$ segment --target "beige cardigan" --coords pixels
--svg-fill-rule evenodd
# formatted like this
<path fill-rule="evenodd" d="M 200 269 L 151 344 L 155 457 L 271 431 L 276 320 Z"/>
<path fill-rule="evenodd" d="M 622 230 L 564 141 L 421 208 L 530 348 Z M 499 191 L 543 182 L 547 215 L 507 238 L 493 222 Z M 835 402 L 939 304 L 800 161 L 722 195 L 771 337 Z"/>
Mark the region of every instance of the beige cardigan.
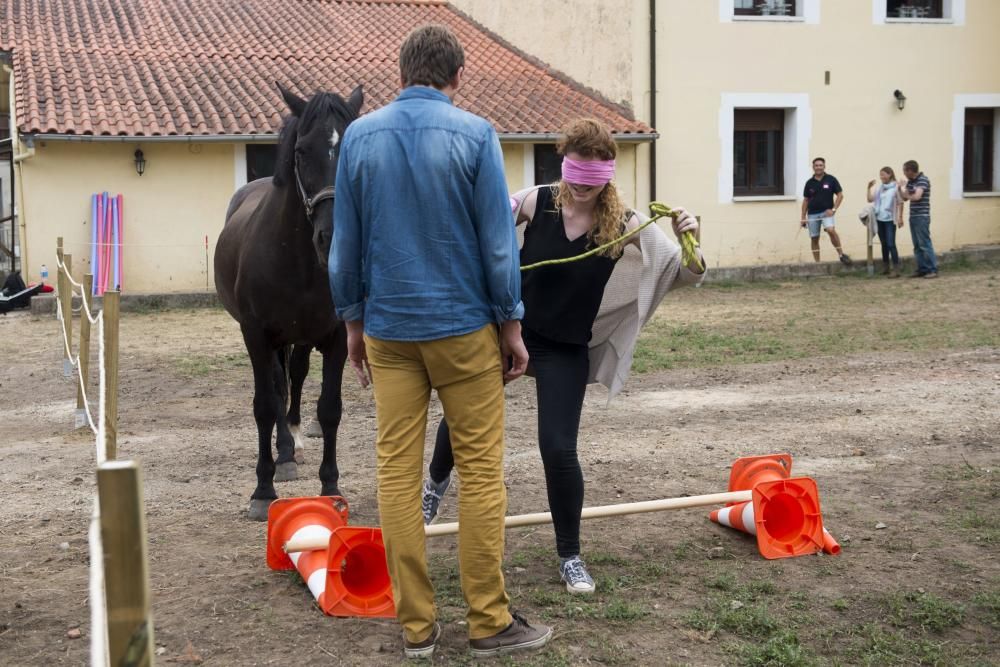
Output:
<path fill-rule="evenodd" d="M 641 254 L 632 246 L 627 247 L 624 255 L 619 261 L 605 290 L 600 310 L 593 327 L 593 337 L 590 343 L 590 374 L 588 381 L 602 384 L 609 389 L 609 402 L 622 389 L 630 374 L 635 345 L 640 330 L 653 315 L 660 303 L 670 290 L 680 287 L 700 284 L 706 274 L 696 274 L 681 264 L 681 247 L 666 234 L 658 224 L 654 223 L 640 232 Z M 637 213 L 641 221 L 645 221 L 645 217 Z"/>

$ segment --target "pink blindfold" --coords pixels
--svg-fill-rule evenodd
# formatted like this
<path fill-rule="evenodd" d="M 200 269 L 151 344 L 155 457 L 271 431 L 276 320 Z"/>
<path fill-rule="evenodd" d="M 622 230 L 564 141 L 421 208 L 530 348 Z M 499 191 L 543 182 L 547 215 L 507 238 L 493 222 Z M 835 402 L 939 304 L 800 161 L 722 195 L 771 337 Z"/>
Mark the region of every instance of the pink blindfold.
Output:
<path fill-rule="evenodd" d="M 602 186 L 613 180 L 615 172 L 615 160 L 593 160 L 579 161 L 564 156 L 562 163 L 562 180 L 569 183 L 591 186 Z"/>

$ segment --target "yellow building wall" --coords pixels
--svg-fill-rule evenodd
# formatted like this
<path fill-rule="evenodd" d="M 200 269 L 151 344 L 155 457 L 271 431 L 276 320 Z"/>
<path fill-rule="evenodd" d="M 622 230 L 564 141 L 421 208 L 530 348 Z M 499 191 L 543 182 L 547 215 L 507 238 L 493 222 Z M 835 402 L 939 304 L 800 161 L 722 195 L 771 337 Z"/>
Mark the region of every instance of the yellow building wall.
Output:
<path fill-rule="evenodd" d="M 685 204 L 703 215 L 702 243 L 711 265 L 724 266 L 811 261 L 808 233 L 799 232 L 800 196 L 812 156 L 825 156 L 828 170 L 840 180 L 846 196 L 837 220 L 845 251 L 857 258 L 866 255 L 865 232 L 856 215 L 864 204 L 865 187 L 884 165 L 892 166 L 900 177 L 902 162 L 915 158 L 932 183 L 932 239 L 938 252 L 968 244 L 1000 243 L 1000 197 L 972 198 L 953 193 L 956 140 L 952 132 L 957 94 L 1000 94 L 1000 1 L 970 0 L 966 3 L 965 24 L 874 23 L 874 0 L 842 0 L 818 2 L 820 23 L 747 21 L 721 22 L 719 1 L 658 3 L 661 54 L 658 58 L 660 157 L 659 188 L 665 200 Z M 785 185 L 795 201 L 735 202 L 722 194 L 721 181 L 732 176 L 722 171 L 724 147 L 719 114 L 724 94 L 802 94 L 807 98 L 812 120 L 796 181 Z M 905 227 L 897 244 L 908 256 L 913 250 Z M 907 96 L 905 110 L 898 110 L 892 94 L 898 88 Z M 825 260 L 836 257 L 825 237 L 821 245 Z M 830 71 L 830 85 L 825 84 L 825 72 Z"/>
<path fill-rule="evenodd" d="M 144 176 L 136 173 L 133 154 L 138 144 L 101 142 L 89 143 L 36 140 L 34 156 L 20 163 L 24 199 L 20 202 L 26 238 L 23 268 L 31 280 L 38 280 L 41 264 L 48 266 L 51 281 L 55 281 L 56 239 L 63 236 L 65 252 L 73 255 L 73 273 L 78 281 L 91 270 L 91 193 L 106 191 L 123 195 L 123 263 L 124 293 L 192 291 L 214 289 L 211 264 L 216 240 L 222 228 L 226 208 L 234 189 L 234 150 L 231 144 L 141 143 L 147 164 Z M 205 236 L 208 240 L 208 259 L 206 264 Z"/>
<path fill-rule="evenodd" d="M 797 21 L 734 21 L 725 17 L 732 0 L 657 1 L 657 143 L 656 199 L 690 208 L 703 216 L 703 247 L 713 266 L 730 266 L 811 261 L 808 233 L 799 231 L 800 196 L 813 156 L 823 155 L 846 191 L 837 225 L 849 255 L 865 257 L 866 235 L 856 216 L 864 203 L 865 187 L 883 165 L 892 166 L 900 177 L 902 161 L 916 159 L 932 182 L 932 237 L 938 252 L 970 244 L 1000 243 L 1000 196 L 962 197 L 956 162 L 961 160 L 960 112 L 956 95 L 1000 96 L 1000 3 L 995 0 L 945 0 L 945 5 L 959 10 L 953 23 L 883 23 L 874 17 L 883 0 L 797 0 L 810 18 Z M 631 105 L 638 119 L 650 122 L 649 0 L 582 1 L 560 0 L 455 0 L 454 4 L 510 42 L 610 98 Z M 731 140 L 721 119 L 724 95 L 802 96 L 810 120 L 782 201 L 733 201 L 721 184 L 732 176 L 724 155 Z M 635 198 L 642 203 L 648 200 L 648 148 L 640 145 L 635 155 Z M 904 111 L 898 110 L 892 92 L 898 88 L 908 97 Z M 898 243 L 906 255 L 913 250 L 905 227 Z M 823 238 L 823 258 L 835 258 L 828 241 Z"/>

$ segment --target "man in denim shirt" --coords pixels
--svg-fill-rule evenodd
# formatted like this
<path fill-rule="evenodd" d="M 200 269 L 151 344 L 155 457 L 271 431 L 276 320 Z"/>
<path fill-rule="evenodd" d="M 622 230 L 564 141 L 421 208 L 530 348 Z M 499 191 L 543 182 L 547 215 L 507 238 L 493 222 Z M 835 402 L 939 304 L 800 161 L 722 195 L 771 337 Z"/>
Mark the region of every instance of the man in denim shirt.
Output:
<path fill-rule="evenodd" d="M 469 605 L 468 629 L 473 655 L 482 656 L 540 647 L 551 638 L 551 630 L 510 612 L 502 571 L 506 495 L 503 480 L 504 383 L 523 375 L 529 359 L 520 335 L 521 304 L 518 250 L 498 137 L 488 121 L 453 107 L 452 100 L 461 84 L 465 55 L 456 37 L 444 26 L 423 26 L 410 33 L 400 51 L 402 93 L 391 104 L 352 123 L 342 140 L 337 174 L 333 241 L 329 264 L 331 288 L 338 316 L 347 324 L 349 361 L 363 386 L 373 381 L 377 416 L 377 476 L 380 517 L 398 618 L 404 629 L 404 651 L 408 658 L 431 657 L 440 634 L 426 562 L 424 527 L 420 504 L 427 407 L 431 389 L 437 390 L 447 419 L 462 487 L 459 502 L 459 560 L 463 593 Z"/>

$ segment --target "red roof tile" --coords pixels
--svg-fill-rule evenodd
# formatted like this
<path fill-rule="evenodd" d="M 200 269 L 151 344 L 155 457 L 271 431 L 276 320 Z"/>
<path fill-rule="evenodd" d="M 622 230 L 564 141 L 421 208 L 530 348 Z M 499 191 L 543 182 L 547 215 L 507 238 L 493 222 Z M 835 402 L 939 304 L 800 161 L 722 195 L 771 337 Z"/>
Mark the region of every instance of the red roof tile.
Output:
<path fill-rule="evenodd" d="M 270 134 L 276 132 L 285 109 L 273 82 L 280 81 L 305 97 L 320 88 L 346 94 L 359 82 L 364 84 L 367 110 L 389 103 L 398 92 L 398 49 L 406 34 L 415 26 L 430 22 L 447 24 L 457 33 L 466 51 L 467 71 L 457 104 L 489 119 L 500 133 L 554 133 L 570 118 L 588 114 L 603 120 L 617 133 L 652 133 L 649 127 L 632 119 L 631 113 L 517 50 L 451 6 L 434 0 L 0 0 L 0 50 L 11 51 L 15 74 L 16 111 L 20 132 L 126 136 Z"/>

